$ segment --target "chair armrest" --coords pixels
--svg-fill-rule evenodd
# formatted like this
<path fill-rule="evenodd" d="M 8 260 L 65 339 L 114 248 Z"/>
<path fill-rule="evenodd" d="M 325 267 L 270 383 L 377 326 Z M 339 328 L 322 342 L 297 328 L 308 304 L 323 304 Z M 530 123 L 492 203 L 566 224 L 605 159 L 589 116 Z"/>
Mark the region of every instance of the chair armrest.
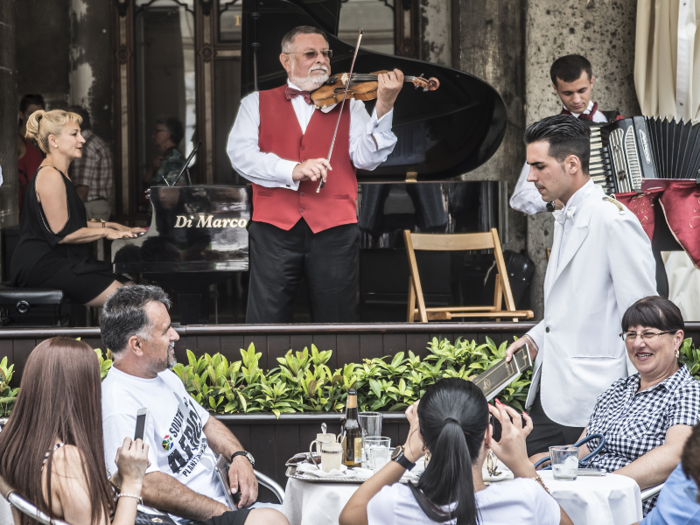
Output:
<path fill-rule="evenodd" d="M 281 505 L 284 501 L 284 489 L 276 482 L 268 476 L 254 469 L 254 472 L 259 484 L 267 488 L 272 491 L 277 498 Z"/>
<path fill-rule="evenodd" d="M 10 504 L 24 514 L 44 525 L 70 525 L 63 521 L 56 519 L 52 519 L 47 515 L 41 511 L 35 506 L 27 501 L 16 493 L 14 491 L 8 495 L 7 499 Z"/>
<path fill-rule="evenodd" d="M 641 498 L 642 502 L 643 502 L 652 497 L 658 494 L 664 486 L 664 483 L 662 483 L 658 485 L 657 486 L 651 487 L 641 492 Z"/>

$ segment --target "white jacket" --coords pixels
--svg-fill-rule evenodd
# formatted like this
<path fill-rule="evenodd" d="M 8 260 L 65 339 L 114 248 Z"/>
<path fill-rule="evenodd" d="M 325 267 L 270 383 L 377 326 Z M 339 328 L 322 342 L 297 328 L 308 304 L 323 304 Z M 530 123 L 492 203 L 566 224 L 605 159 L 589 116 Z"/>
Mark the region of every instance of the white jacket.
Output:
<path fill-rule="evenodd" d="M 563 226 L 555 221 L 554 242 L 544 284 L 545 318 L 528 333 L 539 346 L 533 380 L 525 407 L 532 406 L 539 381 L 542 405 L 547 417 L 560 424 L 573 427 L 586 427 L 598 396 L 616 380 L 628 376 L 628 362 L 625 345 L 619 336 L 622 316 L 628 307 L 643 296 L 656 295 L 655 264 L 650 242 L 636 216 L 621 204 L 607 201 L 602 189 L 596 185 L 578 204 L 573 227 L 558 262 Z"/>

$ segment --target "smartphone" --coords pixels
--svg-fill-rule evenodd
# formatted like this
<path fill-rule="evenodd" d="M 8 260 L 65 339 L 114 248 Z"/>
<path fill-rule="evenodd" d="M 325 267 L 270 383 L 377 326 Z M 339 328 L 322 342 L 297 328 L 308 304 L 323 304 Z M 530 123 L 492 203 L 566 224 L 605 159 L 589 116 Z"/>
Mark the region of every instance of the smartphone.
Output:
<path fill-rule="evenodd" d="M 139 439 L 143 440 L 144 435 L 147 425 L 149 413 L 147 408 L 142 408 L 137 411 L 136 418 L 136 424 L 135 431 L 134 440 Z"/>

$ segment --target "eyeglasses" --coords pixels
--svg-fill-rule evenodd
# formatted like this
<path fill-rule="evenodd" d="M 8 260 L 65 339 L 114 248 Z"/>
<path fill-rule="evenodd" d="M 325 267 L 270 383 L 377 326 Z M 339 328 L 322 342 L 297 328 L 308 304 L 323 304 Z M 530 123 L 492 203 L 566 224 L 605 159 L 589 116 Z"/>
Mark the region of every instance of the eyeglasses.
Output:
<path fill-rule="evenodd" d="M 284 53 L 287 54 L 300 54 L 304 55 L 306 59 L 311 60 L 315 59 L 319 53 L 325 58 L 332 58 L 333 54 L 333 51 L 329 49 L 330 50 L 326 50 L 316 51 L 317 50 L 302 52 L 296 52 Z"/>
<path fill-rule="evenodd" d="M 645 333 L 640 334 L 631 331 L 629 332 L 624 332 L 618 335 L 626 342 L 628 341 L 633 342 L 638 336 L 643 340 L 648 342 L 661 335 L 675 333 L 675 331 L 643 332 Z"/>

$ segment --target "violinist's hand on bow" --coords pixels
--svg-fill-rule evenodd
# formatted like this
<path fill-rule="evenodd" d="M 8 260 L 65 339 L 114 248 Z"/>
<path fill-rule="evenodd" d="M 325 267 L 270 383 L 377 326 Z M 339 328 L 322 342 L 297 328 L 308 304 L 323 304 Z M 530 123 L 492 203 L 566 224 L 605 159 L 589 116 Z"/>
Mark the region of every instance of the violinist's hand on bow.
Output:
<path fill-rule="evenodd" d="M 378 83 L 377 102 L 375 107 L 378 120 L 392 109 L 404 82 L 404 75 L 399 69 L 393 69 L 395 70 L 384 73 L 378 75 Z"/>
<path fill-rule="evenodd" d="M 324 158 L 320 158 L 318 159 L 309 159 L 300 164 L 297 164 L 293 170 L 292 177 L 293 181 L 305 181 L 309 180 L 314 182 L 322 179 L 325 184 L 327 177 L 327 171 L 332 169 L 328 160 Z"/>

